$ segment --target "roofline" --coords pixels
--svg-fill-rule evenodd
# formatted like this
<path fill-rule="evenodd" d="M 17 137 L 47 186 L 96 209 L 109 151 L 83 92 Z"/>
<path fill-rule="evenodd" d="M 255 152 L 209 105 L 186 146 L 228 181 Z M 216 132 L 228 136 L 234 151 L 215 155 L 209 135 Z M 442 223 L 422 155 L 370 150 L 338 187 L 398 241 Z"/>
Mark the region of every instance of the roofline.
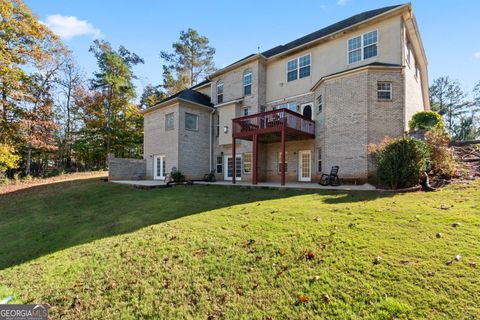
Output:
<path fill-rule="evenodd" d="M 412 7 L 410 2 L 405 4 L 404 4 L 365 20 L 359 22 L 347 27 L 337 31 L 298 46 L 271 56 L 267 58 L 262 53 L 258 53 L 247 59 L 241 60 L 226 67 L 218 70 L 213 73 L 206 78 L 211 81 L 211 79 L 218 76 L 226 72 L 236 68 L 244 64 L 248 63 L 257 59 L 262 58 L 267 61 L 277 58 L 279 56 L 286 55 L 301 48 L 309 46 L 315 43 L 320 42 L 327 38 L 331 37 L 337 34 L 345 32 L 347 30 L 352 29 L 384 16 L 393 14 L 394 12 L 398 12 L 402 11 L 408 7 L 410 12 L 412 11 Z M 414 22 L 414 23 L 416 27 L 416 23 Z"/>
<path fill-rule="evenodd" d="M 250 57 L 245 59 L 240 60 L 224 68 L 218 70 L 213 73 L 206 78 L 212 82 L 212 78 L 216 77 L 226 72 L 236 68 L 239 66 L 249 63 L 258 59 L 262 58 L 265 60 L 269 59 L 267 58 L 263 55 L 264 54 L 258 53 Z"/>
<path fill-rule="evenodd" d="M 315 43 L 320 42 L 325 39 L 334 36 L 347 30 L 355 28 L 359 26 L 375 20 L 387 15 L 390 15 L 396 11 L 401 11 L 407 8 L 411 8 L 411 3 L 409 3 L 399 6 L 370 18 L 359 22 L 347 27 L 326 35 L 320 38 L 315 39 L 311 41 L 285 51 L 279 53 L 274 55 L 266 59 L 270 60 L 276 58 L 276 57 L 289 54 L 291 52 L 299 50 L 301 48 L 309 46 Z"/>
<path fill-rule="evenodd" d="M 200 85 L 198 84 L 191 87 L 188 89 L 192 89 L 192 90 L 205 87 L 206 86 L 211 84 L 211 81 L 207 79 L 208 81 Z"/>
<path fill-rule="evenodd" d="M 241 102 L 245 99 L 243 97 L 241 98 L 239 98 L 227 101 L 220 104 L 215 105 L 215 108 L 221 107 L 232 104 L 236 104 Z"/>
<path fill-rule="evenodd" d="M 173 103 L 184 102 L 194 105 L 210 109 L 213 109 L 213 107 L 202 104 L 185 99 L 177 97 L 173 98 L 173 99 L 159 103 L 142 111 L 142 114 L 146 114 L 153 111 L 160 109 L 160 108 Z"/>
<path fill-rule="evenodd" d="M 320 84 L 324 82 L 338 77 L 347 75 L 352 73 L 361 72 L 371 69 L 380 70 L 390 70 L 395 69 L 400 71 L 404 69 L 403 65 L 394 66 L 380 65 L 366 65 L 360 67 L 346 70 L 330 75 L 325 76 L 320 78 L 310 90 L 312 92 L 317 89 L 320 85 Z"/>

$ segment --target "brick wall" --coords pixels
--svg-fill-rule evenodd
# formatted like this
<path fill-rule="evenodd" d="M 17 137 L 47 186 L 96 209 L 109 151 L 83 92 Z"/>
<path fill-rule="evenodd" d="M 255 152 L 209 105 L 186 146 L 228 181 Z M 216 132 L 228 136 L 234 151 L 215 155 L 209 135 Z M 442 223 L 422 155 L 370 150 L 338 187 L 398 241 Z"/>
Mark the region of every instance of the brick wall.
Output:
<path fill-rule="evenodd" d="M 109 161 L 109 171 L 108 180 L 142 180 L 146 178 L 146 160 L 144 159 L 117 158 L 111 155 Z"/>

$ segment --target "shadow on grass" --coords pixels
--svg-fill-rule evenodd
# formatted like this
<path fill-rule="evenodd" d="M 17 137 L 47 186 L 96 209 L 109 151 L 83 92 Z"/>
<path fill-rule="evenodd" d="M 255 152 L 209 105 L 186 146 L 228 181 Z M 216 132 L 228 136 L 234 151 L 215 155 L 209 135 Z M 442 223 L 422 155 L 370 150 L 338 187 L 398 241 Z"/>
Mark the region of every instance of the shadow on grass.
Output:
<path fill-rule="evenodd" d="M 215 209 L 251 202 L 289 197 L 304 194 L 318 194 L 325 197 L 325 203 L 335 203 L 370 200 L 380 195 L 374 192 L 321 191 L 313 190 L 308 191 L 285 189 L 281 190 L 263 189 L 253 189 L 219 186 L 201 186 L 179 187 L 164 189 L 138 190 L 130 187 L 101 181 L 97 178 L 60 182 L 28 188 L 0 196 L 0 270 L 37 258 L 49 253 L 110 236 L 131 232 L 144 227 Z"/>
<path fill-rule="evenodd" d="M 351 203 L 367 201 L 373 201 L 379 199 L 391 197 L 397 193 L 391 192 L 365 191 L 362 191 L 360 192 L 340 192 L 335 196 L 324 199 L 323 202 L 327 204 L 336 204 Z"/>

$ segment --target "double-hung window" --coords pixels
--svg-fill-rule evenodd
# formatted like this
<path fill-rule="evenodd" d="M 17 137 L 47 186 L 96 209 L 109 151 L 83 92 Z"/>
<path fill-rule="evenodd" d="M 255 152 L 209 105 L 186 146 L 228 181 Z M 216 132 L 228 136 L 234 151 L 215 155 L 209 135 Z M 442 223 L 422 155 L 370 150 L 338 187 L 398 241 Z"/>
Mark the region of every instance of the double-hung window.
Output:
<path fill-rule="evenodd" d="M 223 157 L 221 156 L 217 156 L 216 159 L 216 173 L 220 174 L 223 173 Z"/>
<path fill-rule="evenodd" d="M 165 129 L 166 131 L 175 129 L 174 128 L 174 113 L 168 113 L 170 114 L 166 114 L 165 119 Z"/>
<path fill-rule="evenodd" d="M 189 113 L 185 113 L 185 129 L 190 130 L 198 130 L 198 115 L 193 114 Z"/>
<path fill-rule="evenodd" d="M 349 64 L 377 56 L 378 52 L 378 32 L 379 31 L 375 30 L 364 34 L 348 40 L 348 60 Z"/>
<path fill-rule="evenodd" d="M 224 90 L 224 85 L 222 81 L 219 81 L 217 84 L 217 103 L 219 104 L 223 103 L 224 99 L 224 94 L 223 96 Z"/>
<path fill-rule="evenodd" d="M 296 80 L 300 78 L 302 78 L 310 76 L 311 58 L 311 54 L 307 54 L 305 55 L 289 61 L 287 63 L 287 80 L 288 82 Z"/>
<path fill-rule="evenodd" d="M 383 101 L 387 101 L 392 100 L 392 83 L 390 82 L 377 82 L 377 96 L 378 100 Z"/>
<path fill-rule="evenodd" d="M 322 112 L 323 108 L 323 99 L 322 95 L 319 95 L 317 98 L 317 100 L 318 112 Z"/>
<path fill-rule="evenodd" d="M 243 156 L 243 170 L 245 174 L 250 174 L 252 169 L 252 153 L 244 153 Z"/>
<path fill-rule="evenodd" d="M 252 89 L 252 73 L 250 70 L 246 70 L 243 75 L 243 80 L 244 96 L 251 95 Z"/>

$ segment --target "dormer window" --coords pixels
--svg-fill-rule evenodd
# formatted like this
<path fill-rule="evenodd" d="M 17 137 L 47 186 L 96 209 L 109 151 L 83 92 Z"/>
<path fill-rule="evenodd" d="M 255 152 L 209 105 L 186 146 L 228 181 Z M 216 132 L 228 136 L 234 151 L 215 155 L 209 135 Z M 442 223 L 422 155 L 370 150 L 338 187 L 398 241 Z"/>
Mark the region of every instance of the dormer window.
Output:
<path fill-rule="evenodd" d="M 378 30 L 372 31 L 348 40 L 348 60 L 349 64 L 377 56 L 378 52 Z"/>
<path fill-rule="evenodd" d="M 311 57 L 309 53 L 305 55 L 291 60 L 287 62 L 287 82 L 293 81 L 302 78 L 310 76 Z"/>
<path fill-rule="evenodd" d="M 217 84 L 217 104 L 223 103 L 224 99 L 223 95 L 224 91 L 224 86 L 222 81 L 218 81 Z"/>
<path fill-rule="evenodd" d="M 252 73 L 250 70 L 246 70 L 243 75 L 243 86 L 244 96 L 251 95 L 252 89 Z"/>

